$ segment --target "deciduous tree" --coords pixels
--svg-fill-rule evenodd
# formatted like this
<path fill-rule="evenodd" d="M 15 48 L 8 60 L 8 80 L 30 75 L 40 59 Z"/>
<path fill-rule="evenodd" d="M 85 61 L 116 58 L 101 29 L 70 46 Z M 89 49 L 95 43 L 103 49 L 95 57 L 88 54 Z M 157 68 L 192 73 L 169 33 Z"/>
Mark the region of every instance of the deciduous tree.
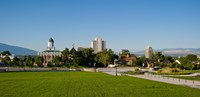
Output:
<path fill-rule="evenodd" d="M 43 67 L 43 58 L 39 56 L 38 55 L 35 59 L 36 64 L 40 67 Z"/>
<path fill-rule="evenodd" d="M 114 59 L 114 54 L 112 50 L 110 49 L 108 50 L 104 50 L 101 52 L 97 53 L 95 57 L 95 61 L 98 63 L 102 63 L 105 67 L 106 66 L 111 63 L 113 63 Z"/>

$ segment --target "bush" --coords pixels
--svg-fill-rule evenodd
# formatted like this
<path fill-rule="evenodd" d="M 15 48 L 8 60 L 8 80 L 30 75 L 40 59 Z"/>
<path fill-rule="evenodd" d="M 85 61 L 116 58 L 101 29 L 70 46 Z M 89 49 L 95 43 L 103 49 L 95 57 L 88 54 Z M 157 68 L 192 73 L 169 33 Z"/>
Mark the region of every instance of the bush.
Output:
<path fill-rule="evenodd" d="M 139 68 L 135 68 L 134 71 L 137 72 L 139 71 Z"/>
<path fill-rule="evenodd" d="M 168 74 L 172 73 L 176 73 L 180 71 L 180 69 L 176 68 L 165 68 L 158 70 L 157 73 L 166 73 Z"/>
<path fill-rule="evenodd" d="M 171 68 L 171 72 L 174 73 L 179 72 L 181 70 L 177 68 Z"/>

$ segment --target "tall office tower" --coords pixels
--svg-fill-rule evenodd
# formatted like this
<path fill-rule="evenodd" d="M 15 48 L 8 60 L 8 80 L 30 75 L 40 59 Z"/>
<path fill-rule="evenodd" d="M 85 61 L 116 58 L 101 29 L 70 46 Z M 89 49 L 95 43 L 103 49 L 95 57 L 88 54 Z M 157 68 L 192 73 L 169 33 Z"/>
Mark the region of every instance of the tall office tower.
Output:
<path fill-rule="evenodd" d="M 146 49 L 146 58 L 150 59 L 148 60 L 153 60 L 153 51 L 152 47 L 148 46 Z"/>
<path fill-rule="evenodd" d="M 97 53 L 104 50 L 105 48 L 106 50 L 106 42 L 101 39 L 103 38 L 98 37 L 97 36 L 93 42 L 91 42 L 91 47 L 94 51 L 94 53 Z"/>

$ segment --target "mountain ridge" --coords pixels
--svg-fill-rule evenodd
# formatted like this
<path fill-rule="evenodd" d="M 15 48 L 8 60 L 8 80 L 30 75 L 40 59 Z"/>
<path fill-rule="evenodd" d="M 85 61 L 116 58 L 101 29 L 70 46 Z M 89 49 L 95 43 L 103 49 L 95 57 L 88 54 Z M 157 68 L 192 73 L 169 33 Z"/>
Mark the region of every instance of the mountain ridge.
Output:
<path fill-rule="evenodd" d="M 18 55 L 31 55 L 36 56 L 38 52 L 34 50 L 29 49 L 24 47 L 16 46 L 3 43 L 0 43 L 0 52 L 4 51 L 8 51 L 13 54 Z"/>
<path fill-rule="evenodd" d="M 185 56 L 189 54 L 191 54 L 200 55 L 200 48 L 165 48 L 163 49 L 157 49 L 153 50 L 154 52 L 158 51 L 163 53 L 164 55 L 177 56 Z M 133 52 L 134 54 L 139 55 L 145 55 L 145 50 L 140 50 L 142 51 Z"/>

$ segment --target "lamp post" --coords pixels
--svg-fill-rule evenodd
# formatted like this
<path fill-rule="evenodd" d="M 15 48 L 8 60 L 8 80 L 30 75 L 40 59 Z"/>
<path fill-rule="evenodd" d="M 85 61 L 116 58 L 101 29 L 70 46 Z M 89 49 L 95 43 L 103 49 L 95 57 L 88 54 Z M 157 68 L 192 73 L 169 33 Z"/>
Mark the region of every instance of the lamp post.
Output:
<path fill-rule="evenodd" d="M 118 60 L 116 59 L 115 58 L 114 62 L 116 69 L 116 76 L 118 76 L 117 71 L 118 64 Z"/>
<path fill-rule="evenodd" d="M 118 76 L 117 71 L 117 65 L 116 68 L 116 76 Z"/>

